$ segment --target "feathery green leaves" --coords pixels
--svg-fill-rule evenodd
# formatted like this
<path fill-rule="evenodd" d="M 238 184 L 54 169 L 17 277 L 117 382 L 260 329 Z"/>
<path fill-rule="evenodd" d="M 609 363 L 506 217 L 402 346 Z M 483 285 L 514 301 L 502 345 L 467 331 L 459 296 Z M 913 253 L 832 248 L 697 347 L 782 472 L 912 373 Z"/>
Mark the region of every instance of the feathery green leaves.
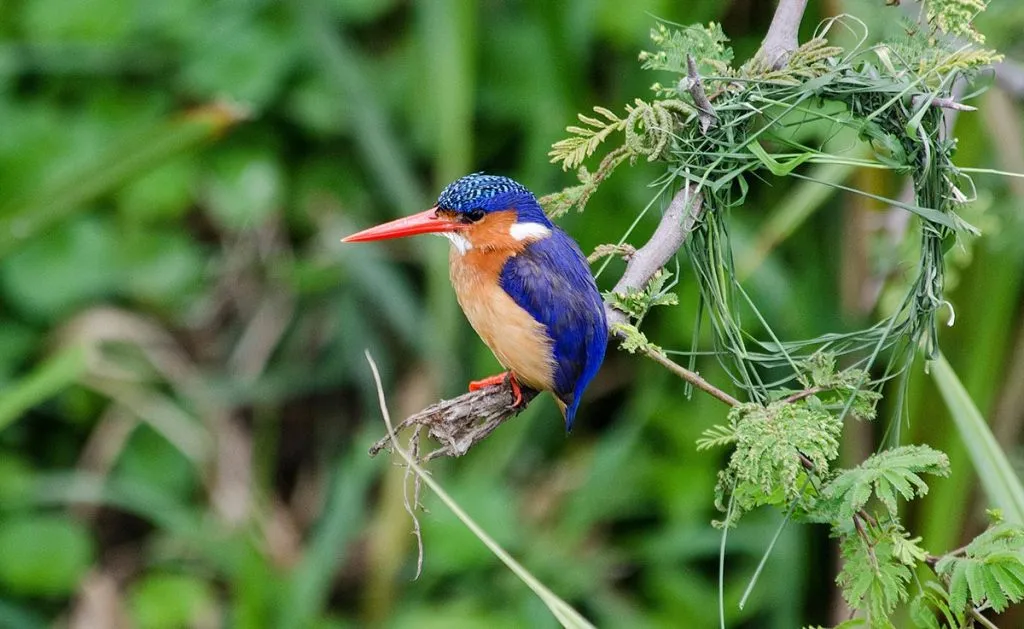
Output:
<path fill-rule="evenodd" d="M 873 494 L 891 517 L 897 517 L 897 496 L 907 500 L 925 495 L 929 489 L 920 475 L 927 474 L 949 476 L 949 458 L 943 453 L 923 445 L 897 447 L 874 455 L 856 467 L 843 472 L 822 489 L 822 499 L 818 507 L 829 511 L 838 522 L 849 521 L 866 506 Z"/>
<path fill-rule="evenodd" d="M 721 437 L 730 429 L 734 433 L 735 448 L 724 471 L 720 471 L 716 492 L 716 508 L 728 514 L 727 504 L 732 500 L 731 516 L 722 525 L 733 525 L 747 511 L 765 504 L 780 505 L 803 499 L 812 488 L 809 484 L 812 473 L 819 478 L 827 475 L 830 463 L 837 456 L 841 423 L 831 414 L 803 403 L 776 402 L 768 405 L 745 404 L 734 407 L 729 415 L 729 427 L 717 430 Z"/>
<path fill-rule="evenodd" d="M 948 555 L 939 560 L 935 567 L 937 574 L 949 581 L 949 606 L 959 614 L 970 604 L 976 607 L 988 604 L 997 612 L 1004 611 L 1011 602 L 1015 603 L 1024 600 L 1024 526 L 998 521 L 965 547 L 962 554 L 956 553 Z"/>
<path fill-rule="evenodd" d="M 883 525 L 877 527 L 865 524 L 858 528 L 858 534 L 844 536 L 840 544 L 840 548 L 844 561 L 842 570 L 835 580 L 842 589 L 844 598 L 851 608 L 865 610 L 871 627 L 893 627 L 888 617 L 898 604 L 907 600 L 908 596 L 907 586 L 912 576 L 911 566 L 904 561 L 904 556 L 899 552 L 900 544 L 908 543 L 905 532 L 896 527 Z"/>
<path fill-rule="evenodd" d="M 698 60 L 702 65 L 700 71 L 706 73 L 710 70 L 717 74 L 725 74 L 733 58 L 733 50 L 725 43 L 729 41 L 719 23 L 711 22 L 706 26 L 699 24 L 686 26 L 679 29 L 671 29 L 662 22 L 650 31 L 650 38 L 657 48 L 654 52 L 642 51 L 639 56 L 643 69 L 667 71 L 683 75 L 688 75 L 687 54 Z"/>
<path fill-rule="evenodd" d="M 666 285 L 673 274 L 663 268 L 657 271 L 642 290 L 630 290 L 624 293 L 609 291 L 603 294 L 605 300 L 615 308 L 622 311 L 639 324 L 650 309 L 657 306 L 673 306 L 678 304 L 678 296 L 667 289 Z"/>

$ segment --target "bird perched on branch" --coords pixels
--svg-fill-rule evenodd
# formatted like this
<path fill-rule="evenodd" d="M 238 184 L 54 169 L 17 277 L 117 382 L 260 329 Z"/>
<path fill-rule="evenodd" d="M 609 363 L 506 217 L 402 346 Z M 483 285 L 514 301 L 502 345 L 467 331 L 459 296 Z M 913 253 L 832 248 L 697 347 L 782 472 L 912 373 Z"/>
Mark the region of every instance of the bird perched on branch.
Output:
<path fill-rule="evenodd" d="M 570 431 L 584 390 L 596 374 L 604 358 L 608 332 L 602 300 L 582 252 L 570 236 L 549 221 L 532 192 L 510 178 L 479 173 L 465 176 L 446 186 L 432 209 L 352 234 L 342 242 L 364 242 L 430 233 L 446 236 L 450 241 L 450 276 L 459 302 L 470 323 L 508 372 L 470 383 L 471 391 L 509 379 L 517 406 L 522 403 L 521 384 L 538 391 L 552 391 Z"/>

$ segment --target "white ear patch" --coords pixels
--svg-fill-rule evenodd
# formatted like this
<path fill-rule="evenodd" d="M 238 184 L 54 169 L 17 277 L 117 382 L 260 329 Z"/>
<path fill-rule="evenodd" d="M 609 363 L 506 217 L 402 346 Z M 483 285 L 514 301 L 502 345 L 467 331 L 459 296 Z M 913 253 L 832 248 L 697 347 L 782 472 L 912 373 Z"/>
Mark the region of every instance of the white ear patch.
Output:
<path fill-rule="evenodd" d="M 510 227 L 509 232 L 512 238 L 519 241 L 530 240 L 537 240 L 545 238 L 551 235 L 551 229 L 539 223 L 528 222 L 522 223 L 515 223 Z"/>
<path fill-rule="evenodd" d="M 441 232 L 437 235 L 443 236 L 450 240 L 453 246 L 459 251 L 460 255 L 465 255 L 469 250 L 473 248 L 471 242 L 461 234 L 454 232 Z"/>

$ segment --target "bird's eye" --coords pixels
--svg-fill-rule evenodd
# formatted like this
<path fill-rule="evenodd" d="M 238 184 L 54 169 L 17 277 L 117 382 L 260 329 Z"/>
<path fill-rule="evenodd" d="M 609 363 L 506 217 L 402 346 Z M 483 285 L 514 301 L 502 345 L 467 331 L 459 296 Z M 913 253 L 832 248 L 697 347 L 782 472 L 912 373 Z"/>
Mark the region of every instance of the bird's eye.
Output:
<path fill-rule="evenodd" d="M 484 210 L 479 208 L 477 208 L 464 213 L 465 220 L 468 222 L 477 222 L 481 220 L 486 214 Z"/>

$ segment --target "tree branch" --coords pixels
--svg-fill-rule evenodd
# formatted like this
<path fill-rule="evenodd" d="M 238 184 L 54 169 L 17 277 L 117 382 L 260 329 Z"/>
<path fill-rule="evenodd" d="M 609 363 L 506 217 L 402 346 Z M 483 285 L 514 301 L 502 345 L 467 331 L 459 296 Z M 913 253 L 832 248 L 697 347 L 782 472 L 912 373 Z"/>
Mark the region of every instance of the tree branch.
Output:
<path fill-rule="evenodd" d="M 808 0 L 780 0 L 767 33 L 756 56 L 766 62 L 772 69 L 777 70 L 783 68 L 788 62 L 790 55 L 799 47 L 798 32 L 806 6 Z"/>

